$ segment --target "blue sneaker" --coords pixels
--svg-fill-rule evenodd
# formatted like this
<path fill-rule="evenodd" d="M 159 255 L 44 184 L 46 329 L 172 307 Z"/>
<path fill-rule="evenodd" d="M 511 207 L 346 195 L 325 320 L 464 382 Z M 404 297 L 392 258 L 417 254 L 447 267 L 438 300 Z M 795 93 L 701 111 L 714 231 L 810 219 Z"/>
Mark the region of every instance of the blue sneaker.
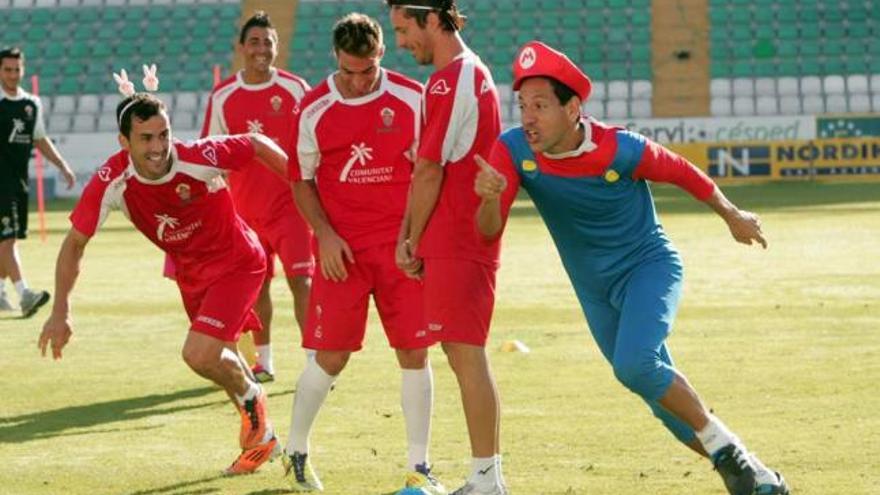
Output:
<path fill-rule="evenodd" d="M 742 448 L 734 444 L 729 444 L 712 454 L 712 461 L 715 468 L 721 476 L 730 495 L 754 495 L 757 488 L 756 471 L 747 452 Z"/>

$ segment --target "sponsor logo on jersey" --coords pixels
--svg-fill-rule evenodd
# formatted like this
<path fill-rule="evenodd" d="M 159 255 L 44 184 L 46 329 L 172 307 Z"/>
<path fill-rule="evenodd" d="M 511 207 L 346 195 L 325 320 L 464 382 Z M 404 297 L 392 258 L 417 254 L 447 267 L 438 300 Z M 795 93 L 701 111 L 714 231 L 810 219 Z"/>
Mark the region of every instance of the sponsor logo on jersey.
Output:
<path fill-rule="evenodd" d="M 275 112 L 279 112 L 281 108 L 282 104 L 282 99 L 279 95 L 275 95 L 270 98 L 270 104 L 272 108 Z"/>
<path fill-rule="evenodd" d="M 177 243 L 185 241 L 191 238 L 196 231 L 202 226 L 202 220 L 197 220 L 180 228 L 179 220 L 168 215 L 154 215 L 158 223 L 157 228 L 157 238 L 160 242 L 171 243 Z"/>
<path fill-rule="evenodd" d="M 263 133 L 263 123 L 257 119 L 247 120 L 248 132 L 253 133 Z"/>
<path fill-rule="evenodd" d="M 109 166 L 105 166 L 98 169 L 97 174 L 100 180 L 104 182 L 109 182 L 111 179 L 111 175 L 112 171 Z"/>
<path fill-rule="evenodd" d="M 428 323 L 428 330 L 434 332 L 442 331 L 443 329 L 443 325 L 439 323 Z"/>
<path fill-rule="evenodd" d="M 23 144 L 31 144 L 31 137 L 25 133 L 26 130 L 25 121 L 14 117 L 12 120 L 13 127 L 8 138 L 8 143 Z"/>
<path fill-rule="evenodd" d="M 169 215 L 163 214 L 153 214 L 157 221 L 157 239 L 163 242 L 166 228 L 170 230 L 174 229 L 179 226 L 179 220 Z"/>
<path fill-rule="evenodd" d="M 532 67 L 536 62 L 537 57 L 535 52 L 532 47 L 528 47 L 522 51 L 518 60 L 519 64 L 522 69 L 528 69 Z"/>
<path fill-rule="evenodd" d="M 213 145 L 209 144 L 202 149 L 202 154 L 205 159 L 213 166 L 217 166 L 217 155 L 216 150 Z"/>
<path fill-rule="evenodd" d="M 346 182 L 348 179 L 354 164 L 359 163 L 362 167 L 366 166 L 367 162 L 373 159 L 373 148 L 368 147 L 363 141 L 359 144 L 352 144 L 350 158 L 342 170 L 339 178 L 340 182 Z"/>
<path fill-rule="evenodd" d="M 451 92 L 451 88 L 448 84 L 444 79 L 440 79 L 434 83 L 431 87 L 429 91 L 430 94 L 443 96 L 447 95 Z"/>

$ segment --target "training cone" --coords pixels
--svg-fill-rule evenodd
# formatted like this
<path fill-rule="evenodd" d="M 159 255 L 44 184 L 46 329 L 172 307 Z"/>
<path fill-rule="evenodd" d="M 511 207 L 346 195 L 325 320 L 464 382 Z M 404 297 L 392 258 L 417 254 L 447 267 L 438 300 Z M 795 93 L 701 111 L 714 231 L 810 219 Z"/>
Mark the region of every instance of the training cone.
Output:
<path fill-rule="evenodd" d="M 518 340 L 510 340 L 504 342 L 501 347 L 501 351 L 506 352 L 510 352 L 529 353 L 530 351 L 529 347 L 522 342 Z"/>

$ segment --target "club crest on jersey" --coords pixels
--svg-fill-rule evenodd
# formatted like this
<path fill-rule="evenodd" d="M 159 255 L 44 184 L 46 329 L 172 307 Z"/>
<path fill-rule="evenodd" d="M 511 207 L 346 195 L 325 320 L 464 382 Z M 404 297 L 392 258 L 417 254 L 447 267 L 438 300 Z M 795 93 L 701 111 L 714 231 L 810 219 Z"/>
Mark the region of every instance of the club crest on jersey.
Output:
<path fill-rule="evenodd" d="M 24 106 L 24 111 L 26 115 L 27 120 L 33 120 L 34 114 L 34 108 L 30 106 Z"/>
<path fill-rule="evenodd" d="M 180 183 L 175 187 L 175 191 L 178 196 L 183 203 L 189 203 L 191 200 L 191 189 L 189 185 L 185 183 Z"/>
<path fill-rule="evenodd" d="M 484 95 L 485 94 L 491 90 L 491 86 L 489 83 L 489 81 L 484 79 L 481 86 L 480 95 Z"/>
<path fill-rule="evenodd" d="M 380 114 L 383 124 L 386 128 L 391 127 L 393 124 L 395 113 L 392 109 L 388 107 L 381 108 Z"/>
<path fill-rule="evenodd" d="M 205 159 L 213 166 L 217 166 L 217 156 L 216 149 L 212 145 L 208 145 L 202 149 L 202 154 Z"/>
<path fill-rule="evenodd" d="M 610 169 L 605 172 L 604 177 L 605 181 L 609 183 L 613 183 L 617 182 L 620 178 L 620 176 L 618 172 L 612 169 Z"/>
<path fill-rule="evenodd" d="M 532 67 L 536 63 L 537 55 L 532 47 L 528 47 L 522 51 L 518 60 L 519 64 L 522 69 L 528 69 Z"/>
<path fill-rule="evenodd" d="M 104 182 L 109 182 L 111 179 L 111 169 L 108 165 L 97 169 L 97 174 L 100 180 Z"/>
<path fill-rule="evenodd" d="M 279 112 L 281 108 L 282 104 L 282 99 L 279 95 L 275 95 L 270 98 L 270 104 L 272 108 L 275 112 Z"/>
<path fill-rule="evenodd" d="M 432 85 L 429 91 L 430 94 L 444 96 L 451 92 L 451 88 L 444 79 L 440 79 Z"/>

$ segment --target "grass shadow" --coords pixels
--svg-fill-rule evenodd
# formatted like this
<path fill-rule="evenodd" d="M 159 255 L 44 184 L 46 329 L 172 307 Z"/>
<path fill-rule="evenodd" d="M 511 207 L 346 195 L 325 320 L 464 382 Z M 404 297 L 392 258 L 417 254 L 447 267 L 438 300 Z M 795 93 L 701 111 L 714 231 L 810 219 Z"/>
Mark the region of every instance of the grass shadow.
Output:
<path fill-rule="evenodd" d="M 221 392 L 217 387 L 203 387 L 163 394 L 157 394 L 70 407 L 16 416 L 0 417 L 0 443 L 19 443 L 74 434 L 72 430 L 141 419 L 146 417 L 171 414 L 178 412 L 203 408 L 225 403 L 229 400 L 224 396 L 222 400 L 175 406 L 170 404 Z"/>
<path fill-rule="evenodd" d="M 127 495 L 156 495 L 160 494 L 179 495 L 198 495 L 210 493 L 216 493 L 220 491 L 218 488 L 213 487 L 193 488 L 199 485 L 205 484 L 224 479 L 226 477 L 221 474 L 213 476 L 189 481 L 179 482 L 162 487 L 131 492 Z"/>

